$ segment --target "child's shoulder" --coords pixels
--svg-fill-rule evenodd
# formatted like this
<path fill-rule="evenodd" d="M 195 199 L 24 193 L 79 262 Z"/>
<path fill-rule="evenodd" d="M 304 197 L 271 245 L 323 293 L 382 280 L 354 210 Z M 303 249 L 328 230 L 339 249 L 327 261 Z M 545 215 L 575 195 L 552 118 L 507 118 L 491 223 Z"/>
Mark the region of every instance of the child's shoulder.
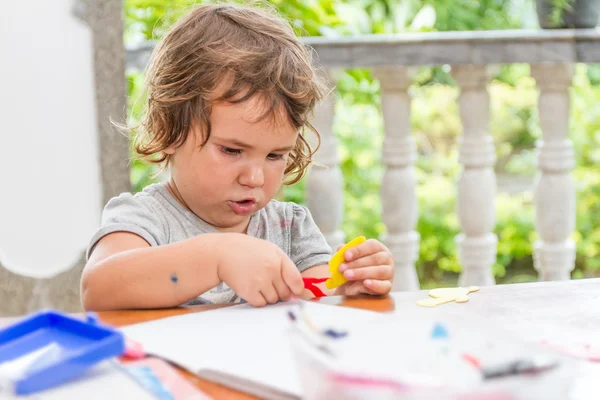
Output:
<path fill-rule="evenodd" d="M 277 219 L 291 221 L 295 221 L 308 219 L 312 219 L 311 213 L 307 207 L 290 201 L 280 201 L 273 199 L 264 208 L 267 219 Z"/>
<path fill-rule="evenodd" d="M 280 213 L 307 213 L 308 209 L 304 206 L 291 201 L 280 201 L 273 198 L 267 205 L 264 209 L 268 211 Z"/>
<path fill-rule="evenodd" d="M 158 183 L 156 184 L 152 184 L 144 188 L 143 190 L 136 193 L 124 192 L 110 199 L 105 207 L 105 212 L 119 210 L 123 212 L 129 212 L 133 209 L 144 210 L 155 212 L 162 207 L 161 197 L 165 197 L 163 191 L 167 190 L 164 183 Z"/>

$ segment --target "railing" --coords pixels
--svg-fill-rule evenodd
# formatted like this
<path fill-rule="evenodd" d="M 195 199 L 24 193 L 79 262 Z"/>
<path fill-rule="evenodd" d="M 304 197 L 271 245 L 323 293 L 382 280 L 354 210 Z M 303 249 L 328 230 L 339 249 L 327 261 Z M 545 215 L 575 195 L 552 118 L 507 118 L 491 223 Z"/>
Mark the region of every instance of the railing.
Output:
<path fill-rule="evenodd" d="M 600 62 L 600 32 L 595 30 L 518 31 L 496 31 L 377 35 L 331 39 L 322 37 L 303 39 L 315 50 L 319 64 L 326 69 L 331 84 L 335 83 L 336 71 L 342 68 L 372 68 L 375 76 L 380 82 L 385 132 L 383 151 L 384 175 L 381 187 L 382 219 L 388 229 L 383 241 L 393 252 L 397 269 L 395 290 L 412 290 L 420 288 L 414 267 L 419 251 L 420 235 L 415 229 L 419 213 L 416 199 L 413 166 L 417 156 L 409 125 L 411 100 L 408 91 L 411 82 L 410 67 L 419 66 L 451 65 L 453 76 L 460 88 L 459 105 L 464 135 L 458 140 L 459 160 L 463 168 L 458 184 L 457 210 L 461 232 L 456 238 L 462 270 L 459 285 L 494 285 L 492 266 L 496 259 L 497 238 L 493 231 L 495 223 L 494 201 L 496 189 L 494 140 L 489 133 L 489 97 L 486 84 L 490 81 L 489 65 L 513 63 L 529 63 L 540 93 L 539 114 L 542 136 L 536 145 L 538 156 L 538 168 L 535 188 L 536 228 L 539 238 L 534 251 L 535 266 L 541 280 L 567 280 L 574 267 L 575 246 L 570 237 L 575 225 L 575 206 L 574 187 L 570 172 L 574 164 L 573 147 L 568 137 L 569 89 L 574 63 Z M 321 133 L 324 143 L 315 158 L 328 168 L 313 167 L 307 179 L 307 204 L 332 248 L 345 240 L 340 228 L 343 215 L 342 175 L 339 168 L 337 141 L 332 132 L 334 96 L 329 96 L 317 110 L 314 123 Z M 127 52 L 128 65 L 133 68 L 144 68 L 152 43 Z"/>

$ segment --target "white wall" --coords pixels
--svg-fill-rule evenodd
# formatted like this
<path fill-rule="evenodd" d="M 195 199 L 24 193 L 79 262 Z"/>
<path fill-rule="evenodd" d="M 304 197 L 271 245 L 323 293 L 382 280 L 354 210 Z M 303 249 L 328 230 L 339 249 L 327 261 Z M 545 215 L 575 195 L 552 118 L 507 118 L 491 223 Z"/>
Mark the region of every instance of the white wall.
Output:
<path fill-rule="evenodd" d="M 40 278 L 53 276 L 71 267 L 79 258 L 94 230 L 98 226 L 101 208 L 101 187 L 94 96 L 93 67 L 91 33 L 87 26 L 73 15 L 73 0 L 28 0 L 24 1 L 3 1 L 0 10 L 0 264 L 16 274 Z"/>

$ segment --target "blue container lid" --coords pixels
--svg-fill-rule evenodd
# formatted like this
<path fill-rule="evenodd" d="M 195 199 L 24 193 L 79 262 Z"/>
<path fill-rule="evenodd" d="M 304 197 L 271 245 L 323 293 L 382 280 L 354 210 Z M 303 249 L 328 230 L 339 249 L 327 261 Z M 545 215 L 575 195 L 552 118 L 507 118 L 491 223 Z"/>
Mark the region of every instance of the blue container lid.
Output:
<path fill-rule="evenodd" d="M 34 361 L 12 381 L 16 395 L 26 395 L 58 385 L 84 373 L 86 369 L 103 360 L 121 355 L 125 350 L 125 341 L 122 333 L 110 327 L 101 324 L 94 313 L 88 313 L 85 321 L 54 310 L 45 310 L 33 314 L 11 325 L 0 330 L 0 364 L 37 352 Z"/>

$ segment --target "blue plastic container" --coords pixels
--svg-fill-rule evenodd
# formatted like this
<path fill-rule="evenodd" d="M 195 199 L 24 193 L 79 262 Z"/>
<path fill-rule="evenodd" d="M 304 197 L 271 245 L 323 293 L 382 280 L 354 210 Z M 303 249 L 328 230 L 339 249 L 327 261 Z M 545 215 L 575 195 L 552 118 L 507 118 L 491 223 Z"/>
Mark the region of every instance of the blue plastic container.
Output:
<path fill-rule="evenodd" d="M 57 311 L 51 310 L 35 313 L 16 323 L 0 330 L 0 363 L 13 360 L 47 346 L 52 345 L 52 354 L 42 357 L 13 382 L 15 395 L 26 395 L 62 384 L 84 373 L 87 369 L 100 361 L 121 355 L 125 350 L 125 341 L 121 332 L 104 325 L 100 324 L 95 314 L 89 313 L 86 320 L 79 319 Z"/>

